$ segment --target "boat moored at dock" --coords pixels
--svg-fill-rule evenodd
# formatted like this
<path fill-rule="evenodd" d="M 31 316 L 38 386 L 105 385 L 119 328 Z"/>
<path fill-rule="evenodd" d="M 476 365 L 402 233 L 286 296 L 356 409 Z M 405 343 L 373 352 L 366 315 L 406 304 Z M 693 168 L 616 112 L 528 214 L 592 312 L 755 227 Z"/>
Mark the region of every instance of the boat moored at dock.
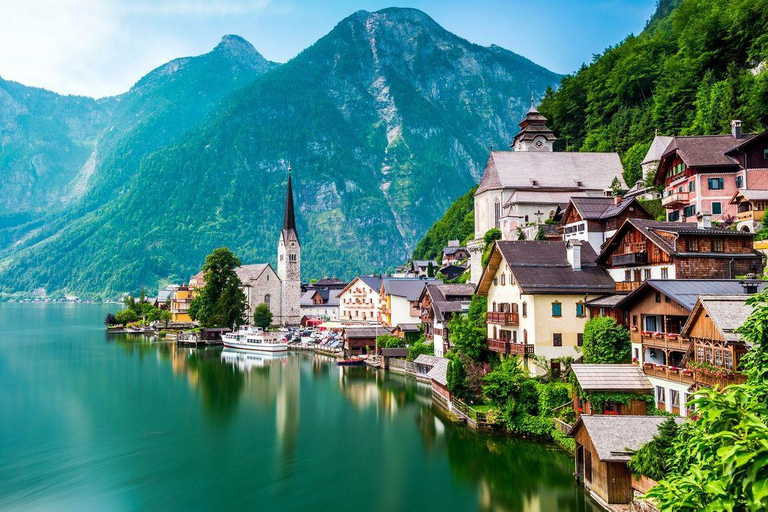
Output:
<path fill-rule="evenodd" d="M 242 327 L 237 330 L 230 333 L 226 333 L 222 335 L 223 346 L 243 350 L 251 350 L 265 352 L 287 352 L 288 348 L 288 344 L 279 333 L 268 333 L 257 327 Z"/>

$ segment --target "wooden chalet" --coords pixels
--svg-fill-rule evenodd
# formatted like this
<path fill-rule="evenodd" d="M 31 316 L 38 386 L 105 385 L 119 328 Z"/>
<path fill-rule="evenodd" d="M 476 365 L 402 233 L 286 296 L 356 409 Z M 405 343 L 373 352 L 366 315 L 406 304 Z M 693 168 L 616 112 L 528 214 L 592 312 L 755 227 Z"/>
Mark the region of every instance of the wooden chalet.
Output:
<path fill-rule="evenodd" d="M 712 227 L 706 216 L 701 216 L 699 224 L 655 221 L 640 219 L 627 219 L 606 244 L 597 259 L 597 263 L 606 267 L 616 283 L 616 292 L 629 292 L 639 287 L 642 282 L 651 279 L 732 279 L 738 275 L 757 274 L 762 268 L 762 255 L 753 248 L 753 234 Z"/>
<path fill-rule="evenodd" d="M 616 231 L 623 222 L 629 218 L 652 219 L 652 216 L 636 197 L 627 198 L 617 197 L 572 197 L 563 213 L 561 222 L 564 240 L 576 239 L 589 242 L 597 254 L 601 251 L 602 246 Z"/>
<path fill-rule="evenodd" d="M 634 498 L 631 473 L 627 465 L 633 453 L 652 440 L 657 433 L 659 426 L 668 418 L 660 416 L 648 416 L 580 415 L 567 435 L 574 438 L 576 448 L 575 455 L 575 473 L 578 480 L 583 483 L 586 491 L 606 508 L 605 504 L 630 504 Z"/>
<path fill-rule="evenodd" d="M 693 376 L 696 387 L 722 387 L 732 384 L 743 383 L 746 379 L 744 375 L 738 372 L 738 367 L 742 357 L 749 349 L 736 331 L 747 319 L 753 310 L 745 304 L 745 295 L 720 295 L 700 297 L 682 331 L 682 336 L 691 341 L 693 357 L 688 365 L 693 371 Z"/>
<path fill-rule="evenodd" d="M 387 333 L 387 330 L 376 326 L 356 327 L 346 327 L 343 332 L 344 346 L 344 352 L 347 357 L 352 356 L 370 353 L 374 353 L 376 349 L 376 337 Z"/>
<path fill-rule="evenodd" d="M 640 368 L 631 364 L 572 364 L 571 369 L 583 393 L 582 398 L 575 389 L 572 403 L 577 416 L 597 414 L 632 415 L 647 415 L 647 400 L 639 396 L 644 395 L 650 396 L 653 390 L 653 386 Z M 591 394 L 601 392 L 624 393 L 638 395 L 638 399 L 632 399 L 627 403 L 605 402 L 600 410 L 592 404 L 589 398 Z"/>

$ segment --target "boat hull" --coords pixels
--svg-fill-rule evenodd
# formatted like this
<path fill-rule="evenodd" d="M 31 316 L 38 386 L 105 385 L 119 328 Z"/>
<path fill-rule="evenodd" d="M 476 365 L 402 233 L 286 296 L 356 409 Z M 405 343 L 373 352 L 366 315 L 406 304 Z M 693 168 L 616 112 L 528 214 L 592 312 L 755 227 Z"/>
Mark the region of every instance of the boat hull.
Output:
<path fill-rule="evenodd" d="M 226 347 L 242 350 L 244 350 L 273 353 L 286 352 L 288 351 L 288 345 L 285 343 L 243 343 L 224 340 L 222 344 Z"/>

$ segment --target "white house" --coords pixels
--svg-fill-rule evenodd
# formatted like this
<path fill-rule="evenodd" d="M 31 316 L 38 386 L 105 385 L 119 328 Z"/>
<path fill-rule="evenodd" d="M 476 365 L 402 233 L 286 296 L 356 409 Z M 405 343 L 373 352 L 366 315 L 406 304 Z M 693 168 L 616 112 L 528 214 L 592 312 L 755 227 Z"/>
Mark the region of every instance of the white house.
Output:
<path fill-rule="evenodd" d="M 338 294 L 339 304 L 339 321 L 346 323 L 355 323 L 376 324 L 380 323 L 379 315 L 381 303 L 379 294 L 382 280 L 380 276 L 360 276 L 355 278 Z"/>

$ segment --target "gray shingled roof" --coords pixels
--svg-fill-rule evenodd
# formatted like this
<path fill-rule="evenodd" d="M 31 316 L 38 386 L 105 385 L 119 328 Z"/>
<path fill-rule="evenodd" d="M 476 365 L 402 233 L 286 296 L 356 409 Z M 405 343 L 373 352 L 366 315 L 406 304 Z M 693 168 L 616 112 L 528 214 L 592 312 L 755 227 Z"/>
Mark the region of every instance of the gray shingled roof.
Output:
<path fill-rule="evenodd" d="M 742 295 L 742 301 L 746 298 L 742 280 L 695 279 L 658 280 L 652 279 L 646 281 L 630 294 L 624 296 L 618 305 L 623 306 L 640 297 L 650 288 L 660 292 L 690 311 L 693 309 L 700 296 L 715 295 Z M 768 285 L 767 281 L 755 280 L 759 292 Z"/>
<path fill-rule="evenodd" d="M 414 363 L 419 364 L 430 366 L 434 366 L 439 360 L 443 358 L 437 356 L 424 354 L 420 354 L 414 361 Z"/>
<path fill-rule="evenodd" d="M 598 298 L 587 301 L 587 306 L 594 307 L 612 308 L 617 306 L 621 301 L 628 296 L 625 294 L 614 294 L 608 295 Z"/>
<path fill-rule="evenodd" d="M 752 189 L 740 188 L 742 189 L 738 189 L 738 193 L 742 195 L 747 201 L 763 201 L 768 200 L 768 190 Z"/>
<path fill-rule="evenodd" d="M 344 336 L 348 338 L 366 338 L 375 337 L 379 335 L 383 335 L 389 333 L 386 329 L 382 327 L 372 326 L 362 326 L 360 327 L 346 327 L 344 330 Z"/>
<path fill-rule="evenodd" d="M 657 136 L 654 137 L 653 141 L 640 165 L 660 160 L 662 155 L 665 153 L 667 148 L 672 141 L 674 137 L 670 136 Z"/>
<path fill-rule="evenodd" d="M 263 263 L 259 264 L 255 264 L 243 265 L 234 269 L 239 278 L 242 284 L 247 285 L 249 281 L 257 279 L 268 266 L 269 268 L 269 264 Z"/>
<path fill-rule="evenodd" d="M 724 154 L 734 146 L 737 141 L 731 134 L 725 135 L 685 136 L 675 136 L 662 156 L 665 157 L 676 151 L 689 167 L 732 166 L 738 166 L 738 161 L 734 158 Z"/>
<path fill-rule="evenodd" d="M 653 439 L 662 423 L 669 418 L 660 416 L 604 415 L 581 415 L 568 434 L 572 438 L 576 430 L 581 424 L 586 430 L 601 462 L 625 462 L 629 460 L 634 452 Z M 674 420 L 679 424 L 684 421 L 681 417 Z"/>
<path fill-rule="evenodd" d="M 571 368 L 582 389 L 587 392 L 602 391 L 653 391 L 653 386 L 640 367 L 632 364 L 572 364 Z"/>
<path fill-rule="evenodd" d="M 511 269 L 523 293 L 615 293 L 615 283 L 606 270 L 595 264 L 596 254 L 589 244 L 581 244 L 581 270 L 575 272 L 567 260 L 566 242 L 560 241 L 499 241 L 496 246 Z"/>
<path fill-rule="evenodd" d="M 447 377 L 448 359 L 444 358 L 438 358 L 431 370 L 430 370 L 426 376 L 444 386 L 448 385 L 447 384 Z"/>
<path fill-rule="evenodd" d="M 745 305 L 746 297 L 743 295 L 716 295 L 714 296 L 705 296 L 700 298 L 700 303 L 715 326 L 718 330 L 725 341 L 732 342 L 738 342 L 742 337 L 734 331 L 743 324 L 752 312 L 752 307 Z M 681 332 L 687 337 L 695 315 L 692 314 Z"/>
<path fill-rule="evenodd" d="M 421 328 L 420 324 L 410 323 L 399 323 L 396 327 L 400 329 L 403 332 L 420 332 Z"/>
<path fill-rule="evenodd" d="M 440 282 L 433 279 L 409 278 L 385 278 L 383 284 L 385 294 L 394 296 L 403 297 L 410 301 L 414 301 L 418 300 L 426 284 L 431 283 Z M 437 265 L 434 270 L 437 270 Z"/>
<path fill-rule="evenodd" d="M 577 182 L 583 183 L 582 189 L 601 190 L 609 189 L 615 176 L 622 181 L 623 168 L 617 153 L 559 152 L 544 151 L 534 152 L 492 151 L 486 166 L 484 174 L 476 194 L 489 190 L 504 188 L 533 188 L 532 180 L 538 181 L 538 187 L 560 189 L 567 187 L 579 190 Z"/>
<path fill-rule="evenodd" d="M 426 293 L 429 293 L 436 320 L 441 322 L 445 320 L 447 313 L 454 313 L 462 311 L 462 302 L 470 301 L 474 291 L 474 285 L 470 284 L 453 284 L 431 283 L 426 285 Z"/>

